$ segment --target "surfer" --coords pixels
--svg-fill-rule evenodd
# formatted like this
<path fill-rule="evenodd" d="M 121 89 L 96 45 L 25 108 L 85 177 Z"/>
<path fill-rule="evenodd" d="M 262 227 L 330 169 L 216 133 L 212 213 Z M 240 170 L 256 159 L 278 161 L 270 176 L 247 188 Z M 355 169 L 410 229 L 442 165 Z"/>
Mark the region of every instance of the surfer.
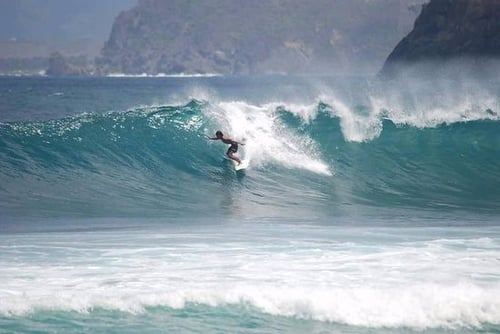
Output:
<path fill-rule="evenodd" d="M 215 133 L 216 137 L 211 137 L 207 136 L 208 139 L 213 140 L 221 140 L 223 143 L 231 145 L 228 149 L 226 153 L 227 156 L 231 159 L 235 161 L 240 165 L 241 163 L 241 159 L 234 155 L 237 152 L 239 144 L 244 145 L 246 144 L 242 143 L 241 143 L 227 137 L 224 137 L 223 133 L 219 130 Z"/>

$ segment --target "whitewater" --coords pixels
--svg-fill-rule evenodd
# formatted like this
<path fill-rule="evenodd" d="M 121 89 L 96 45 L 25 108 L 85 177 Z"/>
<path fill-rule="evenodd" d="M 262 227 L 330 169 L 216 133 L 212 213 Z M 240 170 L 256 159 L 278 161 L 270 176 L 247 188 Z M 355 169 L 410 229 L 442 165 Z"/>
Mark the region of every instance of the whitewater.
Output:
<path fill-rule="evenodd" d="M 211 76 L 204 77 L 108 78 L 0 78 L 0 306 L 0 332 L 191 333 L 499 333 L 500 327 L 500 81 L 493 79 L 424 79 L 386 81 L 365 77 Z M 224 156 L 227 146 L 206 139 L 218 130 L 244 143 L 237 154 L 251 161 L 249 169 L 237 173 Z"/>

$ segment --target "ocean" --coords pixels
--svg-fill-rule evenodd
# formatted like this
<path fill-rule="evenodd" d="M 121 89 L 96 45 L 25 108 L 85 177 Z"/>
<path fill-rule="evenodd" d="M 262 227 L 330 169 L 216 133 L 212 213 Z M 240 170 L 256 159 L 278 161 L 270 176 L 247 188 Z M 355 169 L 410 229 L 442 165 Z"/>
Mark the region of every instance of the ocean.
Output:
<path fill-rule="evenodd" d="M 500 80 L 479 78 L 381 80 L 375 77 L 265 76 L 51 78 L 47 77 L 0 77 L 0 333 L 500 333 Z M 206 139 L 218 130 L 241 142 L 237 155 L 250 161 L 249 169 L 236 173 L 233 164 L 224 157 L 227 145 Z"/>

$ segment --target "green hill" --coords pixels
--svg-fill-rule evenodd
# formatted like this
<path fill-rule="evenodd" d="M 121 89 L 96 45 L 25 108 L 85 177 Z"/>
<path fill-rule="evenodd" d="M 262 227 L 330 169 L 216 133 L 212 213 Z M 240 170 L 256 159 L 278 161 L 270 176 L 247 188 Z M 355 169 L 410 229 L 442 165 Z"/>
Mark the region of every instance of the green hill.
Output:
<path fill-rule="evenodd" d="M 270 73 L 318 73 L 323 74 L 346 73 L 373 73 L 379 69 L 386 56 L 403 35 L 409 32 L 423 0 L 402 1 L 398 0 L 317 0 L 310 2 L 299 0 L 273 0 L 259 1 L 237 0 L 141 0 L 136 7 L 121 14 L 114 22 L 110 36 L 97 61 L 97 66 L 101 73 L 155 74 L 200 73 L 241 74 Z"/>

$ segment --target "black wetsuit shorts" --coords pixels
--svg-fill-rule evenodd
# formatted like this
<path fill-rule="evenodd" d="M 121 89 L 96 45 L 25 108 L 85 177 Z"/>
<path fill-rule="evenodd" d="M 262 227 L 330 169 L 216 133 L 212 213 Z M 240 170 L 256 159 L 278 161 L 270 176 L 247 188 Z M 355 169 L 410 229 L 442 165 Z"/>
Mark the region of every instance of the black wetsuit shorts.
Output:
<path fill-rule="evenodd" d="M 233 153 L 236 153 L 238 149 L 238 144 L 232 144 L 228 149 L 226 153 L 227 154 L 231 153 L 229 152 Z"/>

